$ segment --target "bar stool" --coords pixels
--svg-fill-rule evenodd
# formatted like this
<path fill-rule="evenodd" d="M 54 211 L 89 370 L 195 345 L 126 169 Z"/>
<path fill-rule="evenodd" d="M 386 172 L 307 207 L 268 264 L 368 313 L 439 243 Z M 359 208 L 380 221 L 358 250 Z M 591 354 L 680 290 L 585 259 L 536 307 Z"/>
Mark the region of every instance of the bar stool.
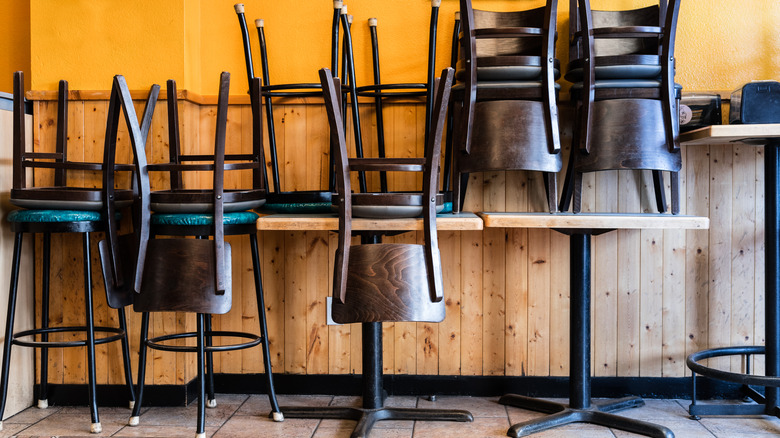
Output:
<path fill-rule="evenodd" d="M 284 421 L 278 406 L 273 385 L 256 235 L 257 214 L 248 210 L 261 206 L 266 193 L 262 185 L 263 161 L 259 123 L 256 119 L 252 154 L 225 154 L 225 144 L 230 74 L 225 72 L 221 76 L 218 104 L 214 154 L 181 154 L 179 150 L 177 107 L 175 82 L 168 81 L 168 98 L 171 140 L 171 163 L 148 165 L 145 154 L 145 137 L 132 130 L 130 134 L 136 161 L 136 185 L 139 191 L 139 213 L 133 240 L 137 249 L 131 253 L 136 254 L 134 280 L 134 310 L 142 312 L 141 343 L 138 378 L 138 400 L 128 425 L 138 426 L 144 386 L 147 348 L 165 351 L 197 353 L 197 371 L 200 391 L 196 435 L 205 437 L 206 380 L 206 360 L 214 352 L 233 351 L 261 345 L 273 421 Z M 210 315 L 228 313 L 232 303 L 231 246 L 224 239 L 224 235 L 249 235 L 253 261 L 255 286 L 261 334 L 231 331 L 215 331 L 211 329 Z M 150 313 L 160 311 L 188 312 L 197 314 L 197 331 L 164 335 L 150 338 L 148 332 Z M 182 185 L 183 171 L 213 171 L 212 189 L 185 189 Z M 224 173 L 230 170 L 252 171 L 252 188 L 224 189 Z M 118 75 L 115 80 L 112 100 L 120 101 L 126 117 L 135 118 L 125 79 Z M 171 172 L 171 190 L 150 191 L 149 171 Z M 212 346 L 213 337 L 238 338 L 240 342 Z M 259 105 L 259 80 L 255 79 L 252 88 L 252 105 Z M 216 406 L 211 375 L 209 371 L 209 406 Z M 169 342 L 196 337 L 196 347 Z M 155 238 L 158 236 L 193 236 L 197 238 Z"/>
<path fill-rule="evenodd" d="M 135 397 L 133 389 L 124 308 L 130 301 L 107 296 L 109 306 L 118 310 L 119 328 L 94 325 L 90 243 L 90 232 L 115 232 L 117 225 L 114 208 L 132 204 L 132 191 L 114 189 L 114 170 L 132 171 L 132 165 L 115 165 L 115 143 L 105 142 L 103 163 L 86 163 L 69 161 L 67 153 L 67 112 L 68 88 L 66 80 L 59 83 L 56 149 L 54 153 L 26 152 L 25 147 L 23 73 L 17 71 L 14 76 L 13 155 L 13 186 L 10 197 L 11 204 L 24 208 L 10 213 L 8 219 L 15 234 L 14 250 L 0 387 L 0 421 L 4 412 L 9 381 L 10 358 L 13 345 L 41 348 L 39 408 L 48 408 L 47 390 L 48 382 L 48 348 L 87 347 L 87 362 L 88 388 L 92 433 L 100 433 L 102 429 L 99 419 L 96 394 L 95 345 L 121 340 L 125 380 L 129 391 L 130 409 L 134 406 Z M 49 326 L 49 301 L 51 237 L 52 233 L 81 233 L 83 240 L 83 256 L 85 311 L 85 326 Z M 24 233 L 43 234 L 41 325 L 35 329 L 14 333 L 14 320 L 22 241 Z M 84 188 L 67 186 L 67 171 L 89 171 L 102 172 L 103 188 Z M 34 185 L 26 178 L 26 170 L 31 169 L 52 169 L 55 175 L 51 186 Z M 50 339 L 49 334 L 84 333 L 87 339 L 70 341 Z M 145 109 L 150 115 L 156 103 L 156 92 L 152 89 Z M 95 332 L 104 333 L 104 337 L 96 339 Z M 116 278 L 121 284 L 123 280 L 120 273 Z M 111 198 L 116 202 L 103 202 Z"/>
<path fill-rule="evenodd" d="M 277 141 L 274 111 L 274 102 L 280 98 L 297 98 L 320 97 L 322 93 L 320 83 L 275 83 L 271 80 L 269 72 L 269 61 L 265 31 L 265 23 L 263 19 L 256 19 L 255 23 L 259 41 L 262 81 L 262 94 L 265 105 L 265 113 L 268 135 L 272 185 L 266 184 L 270 189 L 264 209 L 285 213 L 319 213 L 331 211 L 331 195 L 334 190 L 335 179 L 333 159 L 334 155 L 333 144 L 329 147 L 328 186 L 317 190 L 302 190 L 298 188 L 290 188 L 290 178 L 281 173 L 277 156 Z M 241 29 L 248 81 L 251 82 L 255 77 L 252 61 L 252 54 L 243 3 L 238 3 L 234 5 Z M 342 0 L 334 1 L 331 29 L 331 68 L 336 72 L 339 58 L 339 19 L 342 8 Z M 307 144 L 292 144 L 289 139 L 285 151 L 306 150 Z M 255 118 L 260 118 L 263 110 L 258 104 L 257 114 L 253 114 Z"/>

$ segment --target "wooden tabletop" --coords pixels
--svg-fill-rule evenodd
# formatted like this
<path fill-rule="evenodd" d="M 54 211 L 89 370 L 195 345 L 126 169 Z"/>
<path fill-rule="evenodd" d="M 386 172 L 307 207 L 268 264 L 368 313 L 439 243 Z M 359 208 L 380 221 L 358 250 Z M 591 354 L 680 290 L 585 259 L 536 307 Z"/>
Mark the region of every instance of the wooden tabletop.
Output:
<path fill-rule="evenodd" d="M 780 124 L 738 124 L 736 125 L 715 125 L 680 134 L 679 140 L 681 145 L 696 145 L 709 144 L 732 143 L 744 143 L 757 144 L 756 140 L 760 140 L 774 138 L 780 138 Z M 764 142 L 758 142 L 759 145 Z"/>
<path fill-rule="evenodd" d="M 540 213 L 500 213 L 482 212 L 477 214 L 483 219 L 485 227 L 494 228 L 540 228 L 573 229 L 608 230 L 619 229 L 709 229 L 709 217 L 703 217 L 664 214 L 626 214 L 562 213 L 558 214 Z"/>
<path fill-rule="evenodd" d="M 297 214 L 271 214 L 259 218 L 257 222 L 257 230 L 338 230 L 339 220 L 336 214 L 311 214 L 307 215 Z M 372 219 L 354 218 L 352 222 L 353 231 L 370 230 L 423 230 L 423 218 L 379 219 Z M 437 216 L 436 223 L 437 230 L 447 231 L 462 230 L 483 230 L 483 220 L 473 213 L 465 213 L 453 214 L 445 213 Z"/>

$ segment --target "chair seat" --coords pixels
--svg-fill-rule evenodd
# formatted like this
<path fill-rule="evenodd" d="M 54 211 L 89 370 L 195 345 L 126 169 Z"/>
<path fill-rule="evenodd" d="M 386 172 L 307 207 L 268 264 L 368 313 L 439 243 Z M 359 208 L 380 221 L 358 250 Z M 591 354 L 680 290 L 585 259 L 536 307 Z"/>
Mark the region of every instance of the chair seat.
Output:
<path fill-rule="evenodd" d="M 542 66 L 524 65 L 512 65 L 510 66 L 491 66 L 477 67 L 477 81 L 538 81 L 542 73 Z M 467 75 L 466 70 L 457 70 L 456 77 L 456 81 L 465 81 Z M 560 70 L 556 68 L 554 74 L 555 79 L 560 78 Z"/>
<path fill-rule="evenodd" d="M 151 209 L 156 212 L 161 213 L 185 214 L 194 213 L 204 213 L 213 212 L 214 208 L 213 199 L 213 192 L 209 190 L 162 190 L 152 192 L 150 197 Z M 258 190 L 225 190 L 223 196 L 224 212 L 239 212 L 261 207 L 265 202 L 264 191 Z"/>
<path fill-rule="evenodd" d="M 640 79 L 649 79 L 653 80 L 658 78 L 661 74 L 662 68 L 660 64 L 638 64 L 636 65 L 606 65 L 594 67 L 594 73 L 597 80 L 606 79 L 619 79 L 623 80 Z M 583 68 L 573 68 L 565 74 L 565 79 L 570 82 L 577 82 L 582 81 L 583 75 Z"/>
<path fill-rule="evenodd" d="M 104 207 L 102 189 L 98 188 L 54 187 L 35 187 L 22 189 L 12 189 L 10 201 L 13 205 L 28 209 L 55 210 L 85 210 L 98 211 Z M 132 190 L 115 190 L 114 195 L 116 208 L 122 208 L 130 206 L 134 200 Z"/>
<path fill-rule="evenodd" d="M 156 213 L 151 216 L 151 221 L 152 225 L 198 226 L 213 225 L 214 221 L 214 214 L 193 214 L 187 213 L 183 214 L 165 213 Z M 255 223 L 260 215 L 250 211 L 237 212 L 225 213 L 223 217 L 224 225 L 243 225 Z"/>
<path fill-rule="evenodd" d="M 498 89 L 527 89 L 542 88 L 542 81 L 486 81 L 477 83 L 477 89 L 491 89 L 489 90 Z M 465 83 L 459 82 L 453 86 L 453 93 L 465 90 Z M 556 89 L 560 89 L 560 84 L 556 83 L 554 85 Z"/>
<path fill-rule="evenodd" d="M 423 213 L 423 203 L 422 194 L 418 192 L 393 192 L 389 193 L 352 193 L 352 217 L 380 219 L 407 218 L 420 217 Z M 445 209 L 444 196 L 440 192 L 436 197 L 436 213 L 440 213 Z"/>
<path fill-rule="evenodd" d="M 14 223 L 23 223 L 27 222 L 38 223 L 55 223 L 78 222 L 94 222 L 101 221 L 103 217 L 100 211 L 78 210 L 66 210 L 50 209 L 46 210 L 40 209 L 28 210 L 25 209 L 21 210 L 15 210 L 8 214 L 7 221 Z"/>

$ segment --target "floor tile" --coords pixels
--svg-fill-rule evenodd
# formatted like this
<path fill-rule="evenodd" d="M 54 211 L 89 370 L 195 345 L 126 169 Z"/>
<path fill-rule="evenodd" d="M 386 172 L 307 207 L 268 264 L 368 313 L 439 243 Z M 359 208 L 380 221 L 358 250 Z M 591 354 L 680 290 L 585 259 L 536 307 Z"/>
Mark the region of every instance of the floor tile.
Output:
<path fill-rule="evenodd" d="M 40 409 L 36 407 L 30 407 L 20 412 L 15 415 L 4 420 L 4 425 L 10 423 L 24 423 L 31 424 L 58 412 L 63 408 L 60 407 L 52 406 L 45 409 Z"/>
<path fill-rule="evenodd" d="M 468 411 L 475 417 L 502 417 L 506 418 L 506 408 L 502 405 L 498 404 L 498 397 L 483 398 L 479 397 L 451 396 L 438 396 L 435 401 L 430 401 L 426 398 L 419 398 L 418 405 L 419 408 L 437 409 L 455 409 Z"/>
<path fill-rule="evenodd" d="M 370 432 L 370 438 L 412 438 L 413 434 L 413 428 L 399 429 L 375 428 Z M 345 427 L 331 428 L 327 428 L 319 427 L 313 436 L 313 438 L 350 438 L 353 428 L 353 427 Z"/>
<path fill-rule="evenodd" d="M 669 399 L 644 399 L 645 405 L 641 407 L 626 409 L 615 413 L 624 417 L 649 421 L 661 418 L 672 418 L 687 419 L 688 415 L 687 409 L 681 406 L 677 400 Z"/>
<path fill-rule="evenodd" d="M 275 422 L 269 419 L 258 416 L 239 415 L 235 415 L 221 427 L 214 435 L 214 437 L 226 438 L 259 437 L 269 438 L 274 437 L 286 438 L 293 437 L 309 437 L 313 435 L 320 421 L 316 419 L 286 419 L 282 422 Z"/>
<path fill-rule="evenodd" d="M 196 428 L 195 424 L 188 426 L 179 426 L 141 425 L 134 427 L 126 426 L 113 435 L 115 437 L 148 437 L 171 438 L 190 438 L 195 434 Z M 218 431 L 218 427 L 214 426 L 207 426 L 205 430 L 207 436 L 211 436 Z"/>
<path fill-rule="evenodd" d="M 478 438 L 487 437 L 505 437 L 509 424 L 505 415 L 503 418 L 499 417 L 475 417 L 473 422 L 436 422 L 432 421 L 428 422 L 416 422 L 414 430 L 414 438 L 423 438 L 434 437 L 439 438 L 443 436 L 455 436 L 454 433 L 460 437 Z"/>
<path fill-rule="evenodd" d="M 277 395 L 277 401 L 280 406 L 327 406 L 333 398 L 333 396 L 327 395 Z M 247 415 L 267 417 L 271 411 L 270 402 L 267 395 L 250 395 L 246 401 L 242 404 L 235 415 Z"/>
<path fill-rule="evenodd" d="M 660 418 L 650 421 L 652 422 L 667 427 L 679 438 L 714 438 L 715 436 L 701 424 L 696 421 L 688 419 L 666 418 Z M 611 430 L 617 438 L 624 438 L 635 437 L 638 435 L 627 432 L 614 429 Z"/>
<path fill-rule="evenodd" d="M 0 433 L 0 437 L 10 437 L 19 436 L 18 434 L 22 431 L 30 426 L 30 424 L 18 423 L 11 423 L 3 422 L 3 429 Z"/>
<path fill-rule="evenodd" d="M 417 404 L 417 398 L 413 396 L 393 396 L 386 399 L 384 405 L 385 407 L 402 408 L 415 408 Z M 412 429 L 414 425 L 414 421 L 388 420 L 376 422 L 374 429 Z M 333 398 L 330 406 L 357 407 L 358 408 L 362 406 L 362 398 L 358 396 L 350 397 L 341 396 Z M 323 419 L 320 428 L 353 428 L 357 422 L 349 420 L 335 420 Z"/>
<path fill-rule="evenodd" d="M 126 425 L 129 413 L 110 412 L 109 408 L 105 408 L 100 411 L 100 421 L 103 431 L 99 434 L 90 434 L 91 422 L 88 407 L 80 407 L 78 408 L 69 408 L 68 413 L 58 412 L 48 416 L 20 432 L 19 436 L 111 436 Z"/>
<path fill-rule="evenodd" d="M 712 433 L 719 437 L 728 437 L 745 436 L 756 437 L 773 436 L 775 437 L 780 436 L 780 419 L 768 416 L 746 417 L 724 417 L 703 417 L 699 422 Z"/>

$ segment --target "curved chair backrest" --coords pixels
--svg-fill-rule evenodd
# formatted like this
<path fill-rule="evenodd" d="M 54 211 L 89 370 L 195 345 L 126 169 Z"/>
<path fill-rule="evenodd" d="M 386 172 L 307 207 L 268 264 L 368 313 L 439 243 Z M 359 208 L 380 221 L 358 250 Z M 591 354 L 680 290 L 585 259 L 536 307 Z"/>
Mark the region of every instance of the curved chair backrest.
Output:
<path fill-rule="evenodd" d="M 445 69 L 437 83 L 437 91 L 434 102 L 434 123 L 424 159 L 351 159 L 347 157 L 345 131 L 343 126 L 340 83 L 327 69 L 321 69 L 320 74 L 332 136 L 338 145 L 337 161 L 337 187 L 339 199 L 339 243 L 334 264 L 333 303 L 333 318 L 338 322 L 419 321 L 433 321 L 443 319 L 441 267 L 436 233 L 435 214 L 441 142 L 453 73 L 453 69 Z M 350 172 L 359 170 L 376 171 L 417 171 L 423 173 L 423 189 L 422 204 L 424 228 L 424 245 L 382 244 L 351 246 L 353 197 L 362 194 L 352 194 Z M 398 206 L 395 193 L 379 193 L 376 201 Z"/>
<path fill-rule="evenodd" d="M 456 76 L 459 82 L 455 101 L 460 104 L 454 136 L 461 152 L 455 155 L 454 211 L 458 212 L 466 190 L 461 188 L 466 180 L 461 174 L 484 171 L 527 170 L 546 172 L 547 197 L 550 211 L 556 211 L 557 194 L 554 175 L 561 167 L 556 80 L 559 70 L 555 56 L 557 0 L 549 0 L 543 7 L 520 11 L 497 12 L 474 9 L 471 0 L 461 0 L 460 56 Z"/>
<path fill-rule="evenodd" d="M 672 214 L 679 212 L 678 171 L 682 163 L 679 150 L 677 105 L 678 93 L 674 81 L 674 47 L 680 0 L 660 0 L 658 5 L 624 11 L 596 11 L 591 9 L 590 0 L 570 0 L 572 29 L 570 45 L 572 56 L 566 78 L 574 83 L 571 95 L 578 101 L 574 138 L 574 162 L 569 166 L 575 174 L 585 172 L 616 169 L 652 169 L 658 210 L 663 213 L 666 209 L 662 171 L 672 172 Z M 567 209 L 571 191 L 568 173 L 560 209 Z M 579 210 L 578 189 L 574 187 L 575 211 Z M 642 114 L 642 117 L 629 117 L 630 114 Z M 597 144 L 601 145 L 598 150 L 592 148 Z"/>

